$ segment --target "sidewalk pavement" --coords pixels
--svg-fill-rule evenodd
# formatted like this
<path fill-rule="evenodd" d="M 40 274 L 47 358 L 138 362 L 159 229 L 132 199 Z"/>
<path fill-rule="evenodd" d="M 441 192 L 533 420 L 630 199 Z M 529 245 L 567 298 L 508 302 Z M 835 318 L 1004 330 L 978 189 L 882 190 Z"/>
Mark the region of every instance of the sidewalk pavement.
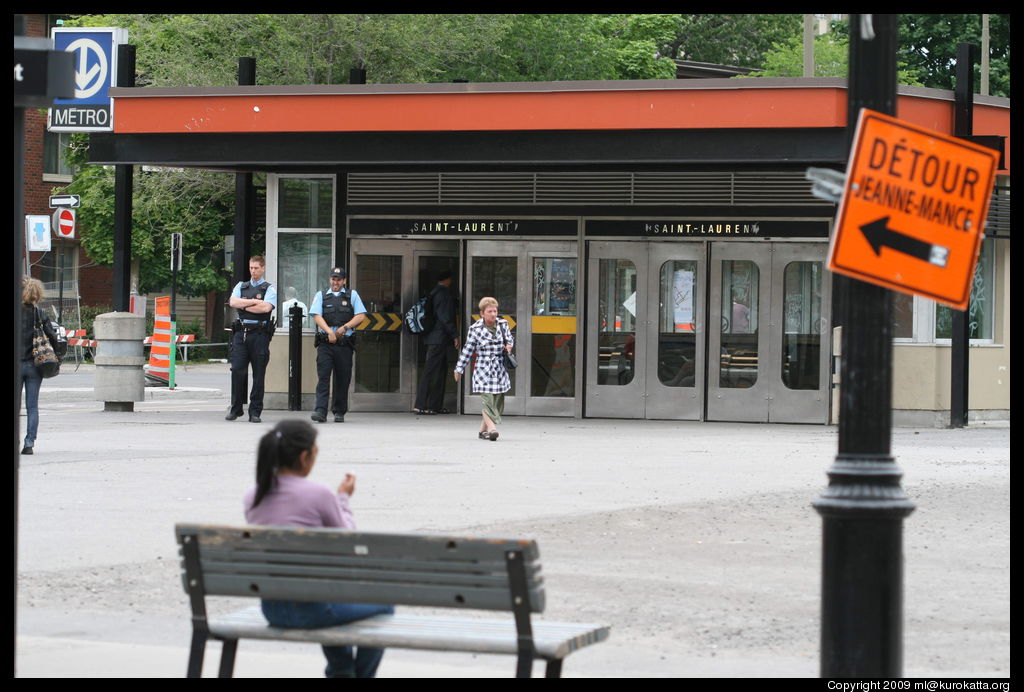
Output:
<path fill-rule="evenodd" d="M 373 531 L 412 531 L 536 538 L 542 553 L 548 604 L 544 619 L 610 623 L 611 639 L 567 658 L 566 677 L 813 677 L 818 674 L 821 520 L 811 506 L 827 484 L 826 471 L 837 451 L 835 427 L 507 417 L 497 443 L 478 441 L 474 416 L 350 413 L 343 424 L 319 424 L 319 460 L 310 479 L 334 487 L 348 471 L 359 478 L 352 504 L 361 528 Z M 181 586 L 173 527 L 179 521 L 243 524 L 241 497 L 253 481 L 257 439 L 279 420 L 309 414 L 264 410 L 262 425 L 222 420 L 227 398 L 183 390 L 137 403 L 134 413 L 103 412 L 101 401 L 44 396 L 35 455 L 20 457 L 18 551 L 17 674 L 22 677 L 175 677 L 184 675 L 190 630 L 188 603 Z M 1009 676 L 1009 427 L 1005 422 L 954 430 L 895 428 L 891 447 L 916 510 L 904 523 L 904 672 L 909 677 Z M 513 658 L 389 650 L 379 671 L 382 677 L 508 677 L 514 672 Z M 241 642 L 236 673 L 238 677 L 318 677 L 324 665 L 316 645 Z M 217 369 L 191 374 L 199 389 L 216 389 Z M 205 674 L 215 675 L 219 646 L 209 646 Z"/>
<path fill-rule="evenodd" d="M 176 370 L 175 386 L 173 390 L 165 386 L 145 386 L 144 394 L 146 401 L 159 399 L 178 400 L 183 398 L 196 399 L 211 399 L 230 398 L 230 373 L 228 364 L 216 363 L 196 363 L 192 364 L 179 364 Z M 74 401 L 95 401 L 94 383 L 96 374 L 96 365 L 89 363 L 64 362 L 57 378 L 44 381 L 40 391 L 40 402 L 45 403 L 56 403 Z"/>

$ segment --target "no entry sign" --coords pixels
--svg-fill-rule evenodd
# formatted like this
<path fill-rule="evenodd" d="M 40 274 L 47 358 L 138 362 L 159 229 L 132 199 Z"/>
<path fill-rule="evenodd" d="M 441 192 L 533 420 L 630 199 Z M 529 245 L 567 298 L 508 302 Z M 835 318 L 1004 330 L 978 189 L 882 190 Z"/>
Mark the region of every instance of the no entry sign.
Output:
<path fill-rule="evenodd" d="M 999 154 L 979 145 L 897 120 L 890 116 L 865 109 L 861 111 L 847 172 L 846 184 L 830 249 L 829 268 L 833 271 L 902 292 L 920 295 L 962 310 L 967 308 Z"/>
<path fill-rule="evenodd" d="M 67 239 L 73 239 L 75 230 L 76 218 L 76 213 L 74 209 L 68 208 L 60 208 L 54 212 L 53 219 L 53 227 L 59 237 Z"/>

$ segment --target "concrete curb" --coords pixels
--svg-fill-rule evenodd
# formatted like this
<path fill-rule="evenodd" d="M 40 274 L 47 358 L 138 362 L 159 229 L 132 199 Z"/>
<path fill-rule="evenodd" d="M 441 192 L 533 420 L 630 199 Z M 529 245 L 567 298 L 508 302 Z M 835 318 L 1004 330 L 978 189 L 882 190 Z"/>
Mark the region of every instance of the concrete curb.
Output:
<path fill-rule="evenodd" d="M 194 387 L 177 387 L 173 390 L 163 387 L 145 387 L 144 392 L 145 400 L 202 399 L 217 399 L 226 397 L 221 389 Z M 58 403 L 68 401 L 97 401 L 94 388 L 90 387 L 78 388 L 51 388 L 43 387 L 40 391 L 40 403 Z"/>

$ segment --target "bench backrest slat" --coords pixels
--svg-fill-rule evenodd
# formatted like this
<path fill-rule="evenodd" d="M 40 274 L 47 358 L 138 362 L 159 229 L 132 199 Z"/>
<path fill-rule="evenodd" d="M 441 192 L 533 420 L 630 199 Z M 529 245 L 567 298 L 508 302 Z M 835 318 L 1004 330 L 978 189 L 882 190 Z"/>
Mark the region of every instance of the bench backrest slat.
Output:
<path fill-rule="evenodd" d="M 331 563 L 300 561 L 279 562 L 275 561 L 246 561 L 241 557 L 236 560 L 208 559 L 204 557 L 203 564 L 205 574 L 220 574 L 244 577 L 251 575 L 271 574 L 275 576 L 307 577 L 313 579 L 341 580 L 394 581 L 398 575 L 402 579 L 418 583 L 461 584 L 468 586 L 507 588 L 507 575 L 496 571 L 483 570 L 464 564 L 454 565 L 459 569 L 452 569 L 452 565 L 445 565 L 443 569 L 433 569 L 419 561 L 416 565 L 399 569 L 392 565 L 378 563 L 378 568 L 372 565 L 363 566 L 356 564 L 341 566 Z M 535 581 L 542 582 L 538 575 Z M 505 571 L 505 564 L 500 568 Z"/>
<path fill-rule="evenodd" d="M 531 611 L 543 612 L 544 592 L 536 542 L 527 540 L 370 533 L 339 530 L 274 527 L 231 527 L 182 524 L 175 527 L 179 542 L 197 540 L 204 592 L 210 595 L 261 597 L 267 599 L 330 602 L 350 602 L 508 610 L 512 608 L 506 558 L 508 551 L 519 551 L 525 564 Z M 192 575 L 184 574 L 186 592 Z"/>

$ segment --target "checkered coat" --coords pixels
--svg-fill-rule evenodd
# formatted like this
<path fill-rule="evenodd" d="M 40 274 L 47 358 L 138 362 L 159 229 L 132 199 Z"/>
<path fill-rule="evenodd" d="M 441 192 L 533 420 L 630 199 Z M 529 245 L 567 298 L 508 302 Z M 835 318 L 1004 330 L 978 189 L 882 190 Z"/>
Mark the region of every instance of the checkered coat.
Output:
<path fill-rule="evenodd" d="M 513 344 L 513 338 L 507 320 L 498 317 L 496 321 L 497 327 L 495 335 L 491 335 L 482 318 L 478 320 L 469 328 L 467 338 L 454 371 L 462 375 L 475 352 L 476 360 L 472 376 L 472 393 L 505 393 L 511 388 L 510 378 L 502 363 L 501 354 L 506 343 Z"/>

